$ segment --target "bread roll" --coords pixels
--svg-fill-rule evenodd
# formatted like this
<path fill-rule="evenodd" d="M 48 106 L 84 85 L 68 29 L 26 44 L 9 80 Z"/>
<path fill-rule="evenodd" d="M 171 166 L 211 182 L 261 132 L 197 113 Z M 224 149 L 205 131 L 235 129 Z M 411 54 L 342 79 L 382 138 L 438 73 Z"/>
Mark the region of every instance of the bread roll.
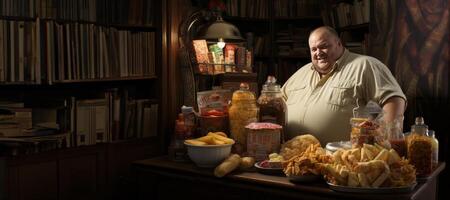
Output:
<path fill-rule="evenodd" d="M 241 161 L 241 157 L 237 154 L 232 154 L 224 161 L 218 166 L 216 167 L 214 171 L 214 175 L 217 177 L 222 177 L 229 173 L 235 169 L 240 165 Z"/>
<path fill-rule="evenodd" d="M 242 157 L 241 160 L 240 164 L 240 168 L 241 170 L 245 170 L 250 168 L 254 165 L 255 161 L 256 160 L 252 157 Z"/>

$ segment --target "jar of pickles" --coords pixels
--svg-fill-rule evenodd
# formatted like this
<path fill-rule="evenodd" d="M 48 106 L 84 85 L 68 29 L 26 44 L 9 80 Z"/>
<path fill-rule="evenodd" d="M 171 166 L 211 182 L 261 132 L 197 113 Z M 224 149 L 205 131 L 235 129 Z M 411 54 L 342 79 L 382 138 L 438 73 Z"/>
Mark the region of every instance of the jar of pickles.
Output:
<path fill-rule="evenodd" d="M 245 126 L 253 122 L 257 122 L 258 120 L 259 109 L 256 103 L 256 98 L 254 93 L 249 90 L 249 85 L 246 83 L 240 83 L 240 89 L 235 91 L 232 96 L 232 100 L 231 105 L 229 109 L 229 121 L 231 138 L 235 139 L 234 151 L 239 154 L 246 152 L 246 131 Z"/>

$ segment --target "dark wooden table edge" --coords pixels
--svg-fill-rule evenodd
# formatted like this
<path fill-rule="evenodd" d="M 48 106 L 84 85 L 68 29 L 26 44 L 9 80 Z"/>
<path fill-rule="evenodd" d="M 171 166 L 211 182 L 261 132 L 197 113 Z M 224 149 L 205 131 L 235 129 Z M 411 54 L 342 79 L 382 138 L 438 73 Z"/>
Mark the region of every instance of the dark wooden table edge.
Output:
<path fill-rule="evenodd" d="M 189 162 L 179 162 L 169 161 L 167 155 L 150 159 L 135 161 L 132 166 L 136 169 L 147 171 L 164 176 L 187 179 L 188 180 L 197 180 L 229 187 L 246 188 L 258 191 L 268 192 L 287 197 L 298 197 L 298 193 L 300 193 L 304 196 L 318 197 L 354 199 L 381 199 L 385 200 L 393 197 L 397 200 L 404 199 L 416 199 L 416 196 L 425 188 L 425 184 L 429 184 L 429 181 L 423 182 L 419 182 L 412 192 L 399 194 L 366 194 L 339 192 L 333 190 L 328 187 L 325 182 L 321 183 L 316 183 L 312 186 L 308 186 L 299 184 L 286 185 L 272 180 L 266 180 L 262 181 L 248 178 L 245 174 L 250 173 L 258 173 L 256 172 L 234 172 L 222 178 L 218 178 L 213 175 L 213 169 L 195 167 L 193 163 Z M 445 169 L 446 163 L 442 161 L 430 176 L 430 180 L 436 178 Z M 178 165 L 185 165 L 190 167 L 181 169 Z M 164 162 L 164 164 L 158 163 L 160 162 Z"/>

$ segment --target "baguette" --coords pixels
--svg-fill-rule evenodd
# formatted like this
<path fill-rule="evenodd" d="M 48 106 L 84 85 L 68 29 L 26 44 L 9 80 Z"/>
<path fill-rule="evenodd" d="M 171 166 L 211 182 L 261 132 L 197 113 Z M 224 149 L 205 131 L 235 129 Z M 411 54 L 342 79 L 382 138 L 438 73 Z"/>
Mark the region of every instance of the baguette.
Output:
<path fill-rule="evenodd" d="M 214 171 L 214 175 L 217 177 L 222 177 L 234 170 L 240 165 L 241 161 L 241 157 L 237 154 L 232 154 L 224 161 L 218 166 L 216 167 Z"/>

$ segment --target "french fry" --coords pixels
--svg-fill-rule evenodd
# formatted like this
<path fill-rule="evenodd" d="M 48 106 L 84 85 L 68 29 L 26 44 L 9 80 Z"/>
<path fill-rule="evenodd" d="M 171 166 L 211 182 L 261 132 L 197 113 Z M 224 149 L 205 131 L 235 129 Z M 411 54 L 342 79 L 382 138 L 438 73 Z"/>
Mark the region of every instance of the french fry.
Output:
<path fill-rule="evenodd" d="M 389 177 L 389 172 L 386 171 L 384 172 L 376 178 L 374 182 L 372 183 L 372 187 L 377 188 Z"/>
<path fill-rule="evenodd" d="M 222 144 L 230 144 L 234 143 L 234 140 L 223 136 L 220 134 L 216 134 L 218 133 L 222 133 L 220 132 L 215 132 L 217 133 L 210 132 L 206 135 L 209 136 L 213 137 L 215 140 L 219 140 L 225 142 Z"/>
<path fill-rule="evenodd" d="M 214 137 L 212 140 L 212 145 L 223 145 L 227 143 L 221 140 L 218 140 L 218 139 Z"/>
<path fill-rule="evenodd" d="M 363 144 L 363 147 L 367 148 L 372 154 L 374 156 L 378 155 L 381 150 L 385 148 L 380 149 L 373 145 L 367 144 Z"/>
<path fill-rule="evenodd" d="M 211 135 L 207 135 L 196 139 L 195 140 L 204 142 L 208 144 L 212 144 L 214 143 L 213 141 L 214 137 Z"/>
<path fill-rule="evenodd" d="M 201 146 L 208 145 L 208 143 L 202 141 L 191 139 L 187 140 L 184 141 L 188 144 Z"/>
<path fill-rule="evenodd" d="M 223 136 L 224 137 L 229 137 L 223 132 L 214 132 L 214 134 Z"/>
<path fill-rule="evenodd" d="M 340 149 L 338 150 L 337 151 L 333 153 L 333 158 L 335 163 L 340 164 L 344 164 L 344 163 L 341 157 L 344 151 L 345 150 Z"/>
<path fill-rule="evenodd" d="M 387 161 L 389 157 L 389 152 L 385 149 L 384 149 L 373 159 L 376 160 L 382 160 L 387 162 Z"/>
<path fill-rule="evenodd" d="M 393 149 L 389 150 L 389 156 L 387 162 L 390 165 L 394 163 L 399 162 L 401 159 L 397 152 Z"/>

